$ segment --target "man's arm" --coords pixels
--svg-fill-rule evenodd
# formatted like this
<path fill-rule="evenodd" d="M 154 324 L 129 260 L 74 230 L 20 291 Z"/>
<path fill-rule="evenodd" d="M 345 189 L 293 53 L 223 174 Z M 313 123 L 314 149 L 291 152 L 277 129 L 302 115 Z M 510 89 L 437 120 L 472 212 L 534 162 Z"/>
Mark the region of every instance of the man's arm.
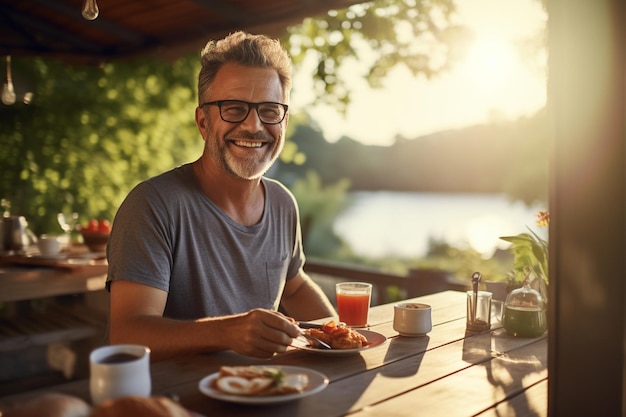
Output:
<path fill-rule="evenodd" d="M 109 338 L 111 344 L 129 343 L 145 345 L 151 349 L 152 359 L 159 360 L 180 354 L 228 350 L 232 350 L 245 355 L 259 357 L 270 357 L 277 352 L 283 352 L 292 341 L 300 333 L 293 321 L 277 312 L 261 309 L 256 309 L 246 313 L 229 316 L 204 318 L 196 320 L 176 320 L 163 317 L 167 295 L 165 291 L 131 281 L 117 280 L 110 283 L 110 296 Z"/>
<path fill-rule="evenodd" d="M 287 314 L 297 320 L 302 321 L 313 320 L 328 317 L 336 317 L 337 313 L 325 294 L 321 289 L 304 271 L 287 281 L 281 300 L 281 304 Z"/>

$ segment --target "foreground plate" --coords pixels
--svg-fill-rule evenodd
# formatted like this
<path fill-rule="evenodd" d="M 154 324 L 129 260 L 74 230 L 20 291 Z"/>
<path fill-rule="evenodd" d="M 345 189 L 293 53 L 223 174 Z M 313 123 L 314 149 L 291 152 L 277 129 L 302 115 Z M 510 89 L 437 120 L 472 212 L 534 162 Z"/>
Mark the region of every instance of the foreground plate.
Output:
<path fill-rule="evenodd" d="M 242 396 L 225 394 L 218 390 L 212 388 L 212 382 L 219 376 L 218 372 L 212 374 L 202 379 L 199 383 L 199 390 L 209 397 L 219 400 L 236 403 L 249 404 L 276 404 L 295 400 L 315 394 L 325 389 L 329 382 L 328 378 L 323 374 L 313 370 L 306 368 L 291 366 L 275 366 L 281 369 L 285 374 L 307 374 L 309 381 L 306 390 L 300 393 L 266 396 Z"/>
<path fill-rule="evenodd" d="M 364 347 L 355 349 L 332 349 L 330 350 L 311 347 L 306 342 L 302 342 L 300 339 L 296 339 L 293 346 L 301 350 L 303 350 L 318 354 L 327 355 L 346 355 L 359 353 L 366 350 L 371 349 L 384 344 L 388 339 L 383 334 L 368 330 L 362 330 L 355 330 L 367 338 L 368 345 Z"/>

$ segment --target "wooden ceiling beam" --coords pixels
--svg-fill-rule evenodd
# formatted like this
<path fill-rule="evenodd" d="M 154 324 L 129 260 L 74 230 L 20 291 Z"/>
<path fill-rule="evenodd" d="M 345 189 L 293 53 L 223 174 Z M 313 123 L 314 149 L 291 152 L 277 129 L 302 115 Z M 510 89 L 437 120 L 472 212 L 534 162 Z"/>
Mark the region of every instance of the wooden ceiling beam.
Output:
<path fill-rule="evenodd" d="M 93 21 L 87 21 L 81 16 L 80 0 L 0 0 L 0 55 L 8 54 L 55 57 L 76 63 L 95 63 L 147 56 L 175 59 L 185 53 L 200 49 L 208 39 L 221 37 L 235 30 L 245 30 L 279 37 L 283 35 L 287 26 L 297 24 L 307 17 L 323 16 L 329 9 L 341 9 L 364 0 L 275 0 L 271 2 L 261 2 L 257 0 L 151 0 L 152 7 L 141 13 L 130 13 L 129 10 L 139 10 L 140 0 L 116 0 L 102 1 L 100 17 Z"/>
<path fill-rule="evenodd" d="M 142 35 L 134 31 L 107 20 L 106 16 L 100 16 L 96 19 L 92 21 L 88 21 L 82 17 L 81 11 L 64 2 L 44 0 L 28 0 L 42 9 L 47 9 L 62 16 L 67 19 L 81 25 L 88 25 L 93 28 L 113 36 L 122 41 L 138 45 L 143 44 L 143 39 Z"/>
<path fill-rule="evenodd" d="M 14 33 L 23 40 L 20 48 L 32 49 L 36 51 L 43 52 L 53 50 L 52 41 L 56 48 L 60 45 L 66 45 L 68 50 L 76 49 L 82 51 L 93 49 L 93 45 L 89 44 L 85 39 L 74 36 L 65 30 L 59 30 L 58 26 L 46 21 L 38 20 L 20 10 L 5 6 L 2 12 L 0 21 L 5 28 Z M 0 48 L 4 46 L 5 36 L 0 36 Z"/>
<path fill-rule="evenodd" d="M 202 7 L 209 12 L 216 14 L 221 17 L 227 22 L 239 25 L 246 24 L 254 19 L 252 16 L 240 8 L 232 6 L 230 3 L 217 0 L 193 0 L 194 3 Z"/>

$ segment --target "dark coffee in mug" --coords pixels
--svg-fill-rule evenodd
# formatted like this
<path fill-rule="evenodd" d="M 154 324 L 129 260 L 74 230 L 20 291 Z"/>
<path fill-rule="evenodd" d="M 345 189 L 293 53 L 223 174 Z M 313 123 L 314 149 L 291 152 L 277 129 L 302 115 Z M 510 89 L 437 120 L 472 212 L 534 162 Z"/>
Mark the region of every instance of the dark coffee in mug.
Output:
<path fill-rule="evenodd" d="M 106 357 L 102 358 L 98 363 L 107 364 L 115 364 L 128 362 L 136 360 L 141 357 L 131 354 L 122 352 L 120 353 L 116 353 Z"/>

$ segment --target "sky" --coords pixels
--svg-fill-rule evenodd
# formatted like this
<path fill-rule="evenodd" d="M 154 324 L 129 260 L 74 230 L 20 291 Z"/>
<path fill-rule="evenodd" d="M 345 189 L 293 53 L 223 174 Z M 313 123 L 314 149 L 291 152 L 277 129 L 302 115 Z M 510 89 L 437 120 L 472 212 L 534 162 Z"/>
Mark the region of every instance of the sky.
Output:
<path fill-rule="evenodd" d="M 345 117 L 329 106 L 310 106 L 312 86 L 310 79 L 310 68 L 305 68 L 294 75 L 294 87 L 290 106 L 294 108 L 305 107 L 321 127 L 327 140 L 334 141 L 345 135 L 368 145 L 392 145 L 396 135 L 413 138 L 443 130 L 459 128 L 488 122 L 495 115 L 510 120 L 533 113 L 546 105 L 546 74 L 535 65 L 523 61 L 515 45 L 520 41 L 534 35 L 545 26 L 547 17 L 538 0 L 456 0 L 458 21 L 475 33 L 476 41 L 470 48 L 465 61 L 459 63 L 450 71 L 429 80 L 423 76 L 413 77 L 407 69 L 400 66 L 394 69 L 385 81 L 382 89 L 371 89 L 362 77 L 353 77 L 354 73 L 366 71 L 357 66 L 347 69 L 353 93 L 352 102 Z M 380 103 L 396 103 L 381 107 Z"/>

